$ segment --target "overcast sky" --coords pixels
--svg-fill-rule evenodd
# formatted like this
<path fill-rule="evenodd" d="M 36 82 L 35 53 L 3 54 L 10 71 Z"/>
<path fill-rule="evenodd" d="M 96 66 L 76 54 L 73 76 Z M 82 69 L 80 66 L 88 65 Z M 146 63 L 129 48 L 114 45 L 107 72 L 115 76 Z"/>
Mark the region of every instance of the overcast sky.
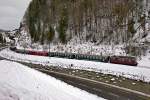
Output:
<path fill-rule="evenodd" d="M 19 27 L 19 24 L 25 12 L 25 11 L 27 8 L 29 4 L 29 2 L 32 0 L 0 0 L 0 29 L 11 30 Z"/>

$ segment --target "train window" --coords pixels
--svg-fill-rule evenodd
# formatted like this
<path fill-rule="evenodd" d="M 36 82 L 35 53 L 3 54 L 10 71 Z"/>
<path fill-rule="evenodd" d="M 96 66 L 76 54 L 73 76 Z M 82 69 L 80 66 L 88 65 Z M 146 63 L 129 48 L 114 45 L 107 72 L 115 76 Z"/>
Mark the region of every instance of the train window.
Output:
<path fill-rule="evenodd" d="M 132 57 L 132 61 L 135 61 L 137 59 L 133 58 Z"/>
<path fill-rule="evenodd" d="M 120 60 L 116 57 L 114 57 L 113 60 Z"/>
<path fill-rule="evenodd" d="M 132 63 L 133 62 L 131 58 L 131 61 L 129 58 L 129 63 Z"/>

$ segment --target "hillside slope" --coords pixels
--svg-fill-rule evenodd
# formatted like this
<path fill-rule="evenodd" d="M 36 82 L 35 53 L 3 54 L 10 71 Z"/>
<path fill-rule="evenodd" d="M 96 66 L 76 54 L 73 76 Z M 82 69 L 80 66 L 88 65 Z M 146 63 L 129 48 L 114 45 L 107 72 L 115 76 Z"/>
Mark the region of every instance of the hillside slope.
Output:
<path fill-rule="evenodd" d="M 24 16 L 20 26 L 20 33 L 18 37 L 17 43 L 18 47 L 29 48 L 34 49 L 51 51 L 56 52 L 69 52 L 85 54 L 108 55 L 126 55 L 128 54 L 133 56 L 137 56 L 142 57 L 140 56 L 146 55 L 146 53 L 150 44 L 150 22 L 149 17 L 150 13 L 150 0 L 90 0 L 36 0 L 32 0 Z"/>
<path fill-rule="evenodd" d="M 89 41 L 97 44 L 104 43 L 108 44 L 113 43 L 117 44 L 127 42 L 133 38 L 135 34 L 142 31 L 143 30 L 144 32 L 140 33 L 143 38 L 146 34 L 145 29 L 146 20 L 148 16 L 148 11 L 144 11 L 148 9 L 148 6 L 146 0 L 91 0 L 39 0 L 32 0 L 27 10 L 22 22 L 22 27 L 25 27 L 26 31 L 31 34 L 30 35 L 31 37 L 34 42 L 39 42 L 42 44 L 53 41 L 53 42 L 57 42 L 66 43 L 69 41 L 73 39 L 75 41 L 85 42 Z"/>

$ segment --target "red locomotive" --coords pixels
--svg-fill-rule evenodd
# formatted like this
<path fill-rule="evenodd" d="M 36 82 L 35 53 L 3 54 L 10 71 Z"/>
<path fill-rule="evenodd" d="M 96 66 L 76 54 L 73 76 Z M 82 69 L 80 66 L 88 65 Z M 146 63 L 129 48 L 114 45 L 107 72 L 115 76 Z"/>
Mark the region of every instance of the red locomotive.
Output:
<path fill-rule="evenodd" d="M 15 47 L 10 47 L 10 50 L 14 51 L 18 53 L 33 55 L 44 56 L 57 57 L 68 58 L 73 59 L 77 59 L 82 60 L 80 59 L 87 60 L 98 61 L 107 63 L 111 62 L 109 63 L 119 64 L 126 65 L 137 66 L 137 64 L 138 64 L 136 59 L 135 57 L 125 56 L 105 56 L 107 57 L 101 56 L 89 55 L 85 55 L 70 53 L 62 53 L 54 52 L 56 53 L 51 52 L 41 51 L 24 50 L 18 49 Z"/>
<path fill-rule="evenodd" d="M 44 56 L 48 56 L 48 52 L 40 51 L 28 51 L 29 54 L 32 55 Z"/>
<path fill-rule="evenodd" d="M 137 62 L 135 57 L 123 56 L 111 56 L 110 59 L 110 63 L 118 64 L 129 65 L 133 66 L 137 66 L 138 63 Z"/>

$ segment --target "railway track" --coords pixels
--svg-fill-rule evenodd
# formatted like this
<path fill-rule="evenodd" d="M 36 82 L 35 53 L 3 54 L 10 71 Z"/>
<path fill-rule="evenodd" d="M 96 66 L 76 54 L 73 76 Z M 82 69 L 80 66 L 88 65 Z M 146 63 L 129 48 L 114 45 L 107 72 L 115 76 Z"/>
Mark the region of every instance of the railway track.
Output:
<path fill-rule="evenodd" d="M 150 69 L 150 67 L 144 66 L 136 66 L 142 68 Z"/>

